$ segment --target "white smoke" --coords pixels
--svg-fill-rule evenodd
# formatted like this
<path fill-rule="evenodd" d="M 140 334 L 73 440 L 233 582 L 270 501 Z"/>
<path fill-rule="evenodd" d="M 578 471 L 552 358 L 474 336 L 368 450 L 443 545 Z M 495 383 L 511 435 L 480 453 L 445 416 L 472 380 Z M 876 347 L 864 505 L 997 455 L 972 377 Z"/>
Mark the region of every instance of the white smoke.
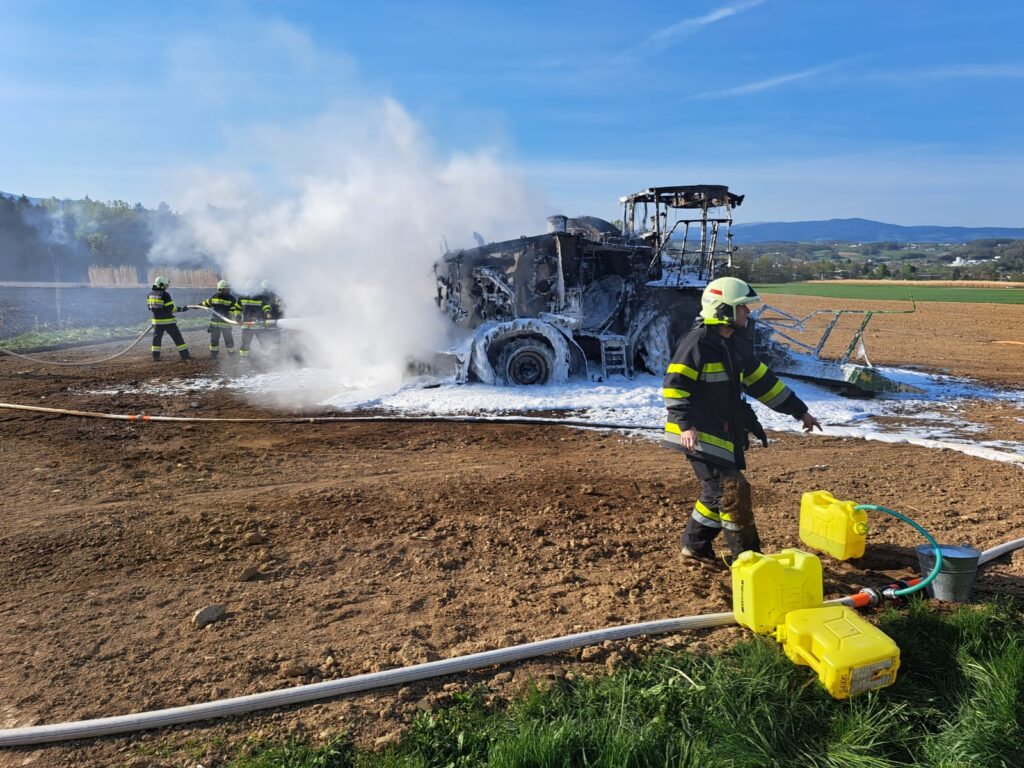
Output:
<path fill-rule="evenodd" d="M 218 173 L 207 170 L 194 172 L 186 198 L 199 207 L 185 215 L 186 230 L 158 240 L 150 256 L 155 263 L 168 263 L 195 255 L 194 248 L 213 257 L 237 293 L 248 283 L 268 279 L 285 300 L 287 315 L 309 321 L 319 358 L 309 363 L 328 368 L 335 381 L 366 382 L 369 378 L 387 387 L 398 382 L 410 358 L 421 358 L 444 346 L 451 326 L 433 301 L 436 293 L 431 265 L 441 257 L 440 243 L 445 239 L 450 247 L 472 247 L 474 229 L 491 241 L 542 232 L 548 210 L 519 174 L 504 167 L 495 153 L 489 150 L 444 154 L 401 106 L 388 98 L 347 105 L 298 129 L 263 129 L 257 137 L 276 188 L 290 191 L 274 198 L 246 170 Z"/>

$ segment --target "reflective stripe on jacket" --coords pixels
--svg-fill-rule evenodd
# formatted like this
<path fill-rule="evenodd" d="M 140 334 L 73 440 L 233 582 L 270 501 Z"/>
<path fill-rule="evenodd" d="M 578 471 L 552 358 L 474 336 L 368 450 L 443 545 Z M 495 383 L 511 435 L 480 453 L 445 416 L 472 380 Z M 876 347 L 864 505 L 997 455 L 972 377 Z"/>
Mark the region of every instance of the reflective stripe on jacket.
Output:
<path fill-rule="evenodd" d="M 241 313 L 241 308 L 236 298 L 230 292 L 218 292 L 213 296 L 201 302 L 200 305 L 209 308 L 218 314 L 211 316 L 210 325 L 218 327 L 226 327 L 230 328 L 232 324 L 221 319 L 218 315 L 229 320 L 233 320 L 237 319 L 233 315 Z"/>
<path fill-rule="evenodd" d="M 702 325 L 693 329 L 679 340 L 662 387 L 667 413 L 663 446 L 683 451 L 680 435 L 690 427 L 697 430 L 696 454 L 688 454 L 717 465 L 740 469 L 745 468 L 744 453 L 746 433 L 743 416 L 743 396 L 744 392 L 776 411 L 798 418 L 808 411 L 806 405 L 754 355 L 752 343 L 742 331 L 735 332 L 727 339 L 716 328 Z"/>
<path fill-rule="evenodd" d="M 148 309 L 153 313 L 152 325 L 167 325 L 174 324 L 176 321 L 174 314 L 176 308 L 173 300 L 168 292 L 164 289 L 154 287 L 148 295 L 147 300 Z"/>
<path fill-rule="evenodd" d="M 257 322 L 262 323 L 265 319 L 269 319 L 271 315 L 271 307 L 263 293 L 251 296 L 241 296 L 238 300 L 242 313 L 242 317 L 243 321 L 248 323 Z"/>

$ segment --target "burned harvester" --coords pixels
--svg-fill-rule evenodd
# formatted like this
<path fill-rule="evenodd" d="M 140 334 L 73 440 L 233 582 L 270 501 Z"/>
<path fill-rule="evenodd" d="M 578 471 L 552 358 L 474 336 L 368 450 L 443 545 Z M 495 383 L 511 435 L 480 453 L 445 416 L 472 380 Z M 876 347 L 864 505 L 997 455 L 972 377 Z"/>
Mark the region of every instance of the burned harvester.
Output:
<path fill-rule="evenodd" d="M 623 198 L 623 228 L 594 217 L 550 216 L 548 233 L 446 253 L 434 267 L 438 283 L 437 301 L 455 323 L 473 334 L 469 344 L 454 352 L 459 380 L 474 378 L 484 382 L 521 385 L 561 382 L 577 372 L 599 380 L 614 374 L 632 375 L 637 368 L 660 374 L 665 371 L 675 339 L 690 326 L 699 309 L 700 292 L 714 276 L 717 263 L 730 261 L 732 209 L 744 199 L 719 184 L 652 188 Z"/>
<path fill-rule="evenodd" d="M 600 380 L 616 373 L 631 377 L 637 369 L 663 375 L 678 337 L 691 328 L 700 308 L 700 294 L 720 269 L 732 266 L 732 212 L 744 199 L 720 185 L 654 187 L 619 199 L 623 206 L 622 227 L 594 217 L 550 216 L 548 233 L 449 252 L 435 265 L 438 305 L 468 334 L 465 344 L 446 353 L 448 370 L 454 368 L 458 382 L 474 379 L 491 384 L 527 385 L 563 382 L 576 373 Z M 822 310 L 800 319 L 765 304 L 754 313 L 746 335 L 774 370 L 860 394 L 914 389 L 886 377 L 871 366 L 849 362 L 855 348 L 863 349 L 863 332 L 874 311 Z M 842 314 L 862 314 L 863 320 L 842 360 L 825 360 L 819 355 Z M 788 334 L 804 330 L 804 323 L 822 312 L 834 315 L 818 344 L 806 344 Z"/>

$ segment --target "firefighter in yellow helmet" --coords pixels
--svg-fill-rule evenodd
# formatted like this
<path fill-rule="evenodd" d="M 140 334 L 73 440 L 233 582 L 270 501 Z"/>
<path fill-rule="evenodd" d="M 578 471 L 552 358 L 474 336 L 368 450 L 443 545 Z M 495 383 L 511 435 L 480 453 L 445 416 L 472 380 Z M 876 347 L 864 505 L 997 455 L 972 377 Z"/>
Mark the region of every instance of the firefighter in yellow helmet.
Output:
<path fill-rule="evenodd" d="M 245 291 L 238 299 L 243 326 L 239 354 L 240 360 L 243 362 L 248 360 L 253 339 L 258 337 L 263 345 L 265 343 L 264 339 L 256 335 L 258 330 L 263 330 L 272 316 L 272 309 L 267 299 L 265 292 L 261 287 L 258 291 L 256 285 L 252 280 L 245 284 Z"/>
<path fill-rule="evenodd" d="M 229 281 L 221 279 L 217 284 L 217 289 L 214 295 L 199 304 L 211 310 L 212 314 L 208 330 L 210 337 L 209 349 L 211 358 L 217 359 L 219 355 L 221 338 L 223 338 L 228 357 L 233 356 L 235 351 L 232 330 L 232 325 L 237 323 L 236 318 L 242 311 L 238 300 L 231 292 Z"/>
<path fill-rule="evenodd" d="M 190 353 L 186 343 L 177 325 L 175 313 L 187 311 L 187 306 L 177 305 L 168 292 L 169 280 L 164 276 L 158 276 L 154 280 L 151 290 L 147 297 L 147 306 L 152 314 L 152 323 L 154 331 L 151 347 L 151 351 L 153 360 L 159 360 L 164 333 L 168 334 L 175 345 L 181 360 L 190 360 Z"/>
<path fill-rule="evenodd" d="M 681 554 L 685 558 L 714 563 L 713 541 L 722 529 L 733 557 L 747 550 L 760 551 L 760 540 L 753 517 L 750 485 L 742 473 L 748 430 L 768 445 L 764 433 L 744 395 L 749 395 L 776 411 L 797 418 L 806 432 L 822 427 L 801 399 L 755 356 L 751 339 L 744 333 L 752 304 L 760 300 L 755 290 L 739 278 L 723 277 L 710 282 L 702 294 L 700 315 L 692 330 L 679 340 L 664 381 L 663 394 L 668 414 L 662 445 L 684 453 L 701 483 L 701 492 L 683 534 Z"/>

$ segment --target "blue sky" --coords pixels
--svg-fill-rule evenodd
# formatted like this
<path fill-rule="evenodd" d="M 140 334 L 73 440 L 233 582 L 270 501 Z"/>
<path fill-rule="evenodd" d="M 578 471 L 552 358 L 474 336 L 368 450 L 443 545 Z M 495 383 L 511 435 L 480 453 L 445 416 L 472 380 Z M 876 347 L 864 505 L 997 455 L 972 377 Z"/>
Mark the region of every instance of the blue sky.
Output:
<path fill-rule="evenodd" d="M 1009 1 L 967 5 L 951 1 L 729 0 L 658 2 L 313 2 L 64 2 L 0 0 L 0 190 L 16 193 L 183 204 L 174 180 L 183 168 L 241 171 L 271 192 L 283 181 L 254 137 L 273 135 L 281 143 L 327 113 L 374 114 L 366 105 L 384 96 L 396 101 L 424 130 L 438 155 L 491 149 L 511 172 L 520 173 L 556 213 L 618 216 L 617 197 L 655 184 L 724 183 L 747 197 L 737 221 L 796 220 L 859 216 L 898 223 L 1023 226 L 1024 156 L 1024 6 Z"/>

